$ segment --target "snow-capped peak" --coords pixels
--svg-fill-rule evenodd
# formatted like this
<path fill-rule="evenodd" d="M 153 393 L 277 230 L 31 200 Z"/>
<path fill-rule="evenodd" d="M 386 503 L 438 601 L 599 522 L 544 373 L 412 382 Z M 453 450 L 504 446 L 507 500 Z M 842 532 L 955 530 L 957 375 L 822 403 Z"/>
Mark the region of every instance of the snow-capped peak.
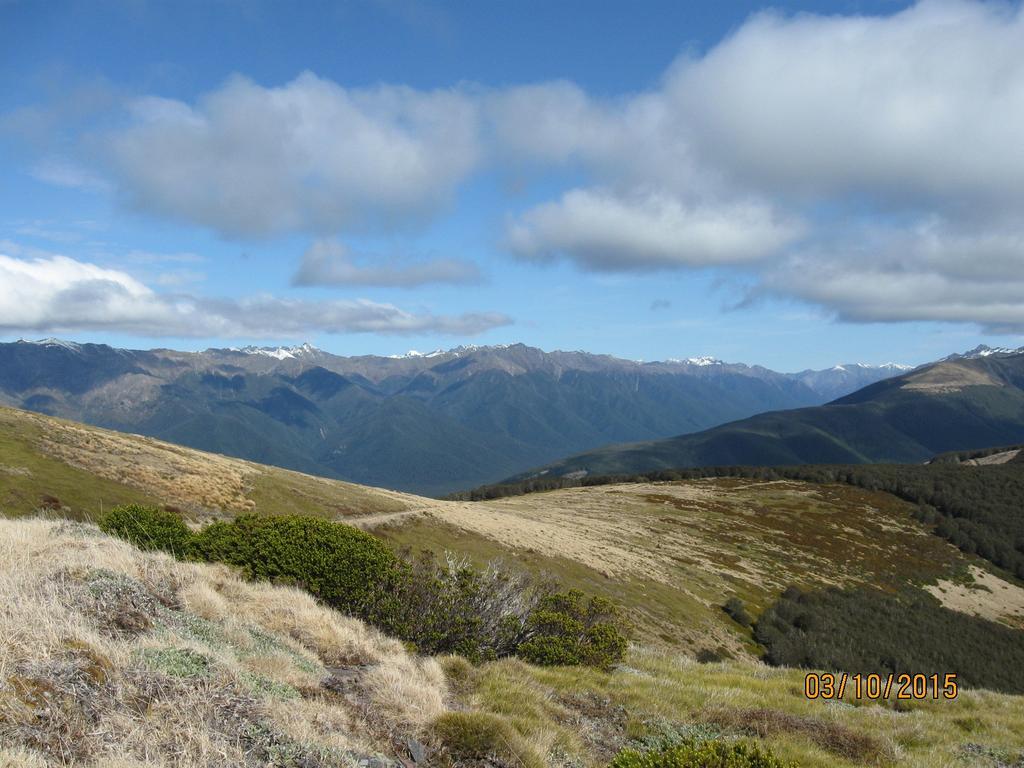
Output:
<path fill-rule="evenodd" d="M 1024 353 L 1024 346 L 1018 348 L 998 347 L 994 348 L 981 344 L 976 347 L 964 353 L 951 355 L 945 359 L 949 360 L 961 358 L 973 359 L 982 358 L 998 355 L 1011 355 Z"/>
<path fill-rule="evenodd" d="M 263 347 L 249 346 L 241 348 L 231 348 L 231 351 L 236 351 L 244 354 L 265 356 L 279 360 L 296 359 L 313 355 L 320 351 L 308 343 L 308 342 L 298 346 L 286 347 Z"/>
<path fill-rule="evenodd" d="M 445 350 L 437 349 L 429 352 L 421 352 L 417 350 L 410 350 L 403 354 L 390 355 L 389 358 L 394 359 L 428 358 L 436 357 L 445 354 Z"/>
<path fill-rule="evenodd" d="M 446 350 L 440 349 L 436 349 L 430 352 L 421 352 L 417 350 L 410 350 L 403 354 L 388 355 L 389 359 L 432 358 L 445 355 L 451 355 L 455 357 L 465 354 L 486 350 L 504 350 L 509 348 L 514 345 L 506 344 L 502 344 L 483 346 L 469 344 L 471 345 L 462 345 Z"/>
<path fill-rule="evenodd" d="M 883 364 L 877 365 L 858 362 L 859 363 L 838 364 L 829 370 L 840 372 L 846 372 L 850 367 L 869 370 L 881 370 L 904 371 L 912 370 L 913 366 L 889 362 Z"/>
<path fill-rule="evenodd" d="M 678 358 L 668 358 L 666 362 L 671 363 L 684 364 L 703 367 L 708 366 L 724 364 L 722 360 L 709 356 L 699 356 L 682 359 Z"/>
<path fill-rule="evenodd" d="M 35 340 L 19 339 L 19 342 L 29 344 L 43 346 L 54 346 L 77 352 L 81 350 L 80 345 L 74 342 L 58 339 L 53 337 L 43 339 Z"/>
<path fill-rule="evenodd" d="M 1022 348 L 1016 349 L 1004 347 L 993 348 L 985 346 L 977 348 L 974 352 L 978 357 L 985 357 L 1000 354 L 1013 354 L 1021 351 Z"/>

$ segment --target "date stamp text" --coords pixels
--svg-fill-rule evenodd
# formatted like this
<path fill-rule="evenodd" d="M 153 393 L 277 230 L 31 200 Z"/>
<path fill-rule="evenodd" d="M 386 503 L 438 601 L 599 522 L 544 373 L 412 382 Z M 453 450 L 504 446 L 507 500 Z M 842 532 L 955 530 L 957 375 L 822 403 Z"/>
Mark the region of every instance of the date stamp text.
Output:
<path fill-rule="evenodd" d="M 960 692 L 956 674 L 889 674 L 807 673 L 804 682 L 804 694 L 809 699 L 844 699 L 848 694 L 856 699 L 879 700 L 915 700 L 936 699 L 955 700 Z"/>

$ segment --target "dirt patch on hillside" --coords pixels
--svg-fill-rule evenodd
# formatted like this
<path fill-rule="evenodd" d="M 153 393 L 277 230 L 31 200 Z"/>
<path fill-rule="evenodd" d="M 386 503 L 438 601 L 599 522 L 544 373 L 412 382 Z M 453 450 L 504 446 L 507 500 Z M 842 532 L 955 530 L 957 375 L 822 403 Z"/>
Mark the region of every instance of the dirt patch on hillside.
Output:
<path fill-rule="evenodd" d="M 946 607 L 967 614 L 1024 628 L 1024 588 L 1004 580 L 988 571 L 972 565 L 968 570 L 974 582 L 965 584 L 944 580 L 925 588 L 932 594 Z"/>
<path fill-rule="evenodd" d="M 972 466 L 999 465 L 1007 463 L 1013 460 L 1020 454 L 1020 449 L 997 453 L 975 459 L 971 459 L 961 462 L 962 464 Z"/>

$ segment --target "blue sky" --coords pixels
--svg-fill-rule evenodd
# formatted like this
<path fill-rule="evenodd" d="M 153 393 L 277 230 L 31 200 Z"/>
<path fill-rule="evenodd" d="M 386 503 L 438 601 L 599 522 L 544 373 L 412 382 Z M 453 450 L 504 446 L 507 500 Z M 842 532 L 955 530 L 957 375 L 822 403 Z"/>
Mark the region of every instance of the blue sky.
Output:
<path fill-rule="evenodd" d="M 293 4 L 249 2 L 5 2 L 0 14 L 0 339 L 53 335 L 132 346 L 181 348 L 308 341 L 342 355 L 521 341 L 547 349 L 580 349 L 648 360 L 704 354 L 791 371 L 849 361 L 918 363 L 977 344 L 1024 345 L 1024 158 L 1024 18 L 1019 5 L 952 1 L 791 3 L 423 3 L 406 0 Z"/>

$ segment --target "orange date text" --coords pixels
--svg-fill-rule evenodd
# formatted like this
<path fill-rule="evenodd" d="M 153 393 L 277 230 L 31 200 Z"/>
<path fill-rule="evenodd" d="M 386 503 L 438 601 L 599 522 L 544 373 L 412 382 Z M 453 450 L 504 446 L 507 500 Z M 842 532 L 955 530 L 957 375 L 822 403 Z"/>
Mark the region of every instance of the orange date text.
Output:
<path fill-rule="evenodd" d="M 911 700 L 940 699 L 953 700 L 957 698 L 959 690 L 956 674 L 893 674 L 808 673 L 804 680 L 804 695 L 809 699 L 843 699 L 849 696 L 855 699 L 868 700 Z"/>

